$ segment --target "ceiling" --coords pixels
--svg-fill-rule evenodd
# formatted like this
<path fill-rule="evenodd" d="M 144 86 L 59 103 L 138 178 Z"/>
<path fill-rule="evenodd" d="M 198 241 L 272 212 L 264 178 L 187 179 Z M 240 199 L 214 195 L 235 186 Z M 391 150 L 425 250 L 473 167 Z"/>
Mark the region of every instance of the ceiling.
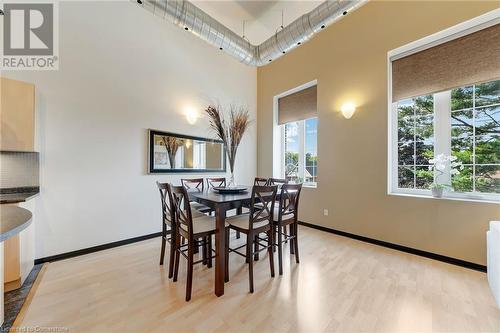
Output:
<path fill-rule="evenodd" d="M 308 13 L 324 1 L 276 1 L 254 0 L 241 1 L 227 0 L 219 1 L 190 1 L 196 6 L 240 36 L 243 35 L 243 21 L 246 21 L 245 26 L 245 36 L 252 44 L 257 45 L 261 43 L 273 35 L 281 27 L 282 13 L 283 10 L 284 26 L 289 24 L 302 15 Z"/>

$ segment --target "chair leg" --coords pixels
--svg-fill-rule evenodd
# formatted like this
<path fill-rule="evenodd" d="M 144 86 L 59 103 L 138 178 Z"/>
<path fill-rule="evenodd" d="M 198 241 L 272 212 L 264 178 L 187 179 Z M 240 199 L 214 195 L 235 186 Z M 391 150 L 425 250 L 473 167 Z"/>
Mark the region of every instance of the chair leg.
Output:
<path fill-rule="evenodd" d="M 290 253 L 292 256 L 295 252 L 294 251 L 294 241 L 292 238 L 290 241 Z M 293 224 L 291 224 L 289 225 L 290 237 L 293 237 L 295 233 Z"/>
<path fill-rule="evenodd" d="M 174 264 L 176 249 L 176 240 L 175 234 L 171 231 L 170 249 L 169 262 L 169 269 L 168 278 L 172 278 L 173 276 Z"/>
<path fill-rule="evenodd" d="M 277 243 L 278 251 L 279 271 L 279 275 L 282 275 L 283 273 L 283 267 L 282 248 L 282 233 L 281 226 L 278 226 L 278 239 Z"/>
<path fill-rule="evenodd" d="M 199 252 L 199 246 L 196 246 L 193 244 L 194 249 L 193 247 L 193 253 L 198 254 Z"/>
<path fill-rule="evenodd" d="M 236 214 L 239 215 L 243 214 L 242 213 L 242 207 L 238 207 L 236 210 Z M 240 231 L 236 231 L 236 239 L 240 239 L 241 235 L 240 236 Z"/>
<path fill-rule="evenodd" d="M 286 236 L 287 232 L 287 226 L 285 226 L 287 225 L 283 226 L 283 232 Z M 286 239 L 285 242 L 286 243 L 287 243 Z"/>
<path fill-rule="evenodd" d="M 299 263 L 299 257 L 298 240 L 298 227 L 297 223 L 295 223 L 293 224 L 294 230 L 294 240 L 293 240 L 295 244 L 294 249 L 295 249 L 295 253 L 296 263 Z"/>
<path fill-rule="evenodd" d="M 192 288 L 193 272 L 193 267 L 194 247 L 198 247 L 192 242 L 188 242 L 188 260 L 187 275 L 186 292 L 186 296 L 185 300 L 188 301 L 191 299 Z"/>
<path fill-rule="evenodd" d="M 274 256 L 273 247 L 274 249 L 273 242 L 273 228 L 271 227 L 267 233 L 268 237 L 268 252 L 270 267 L 271 277 L 273 277 L 275 276 L 274 267 Z"/>
<path fill-rule="evenodd" d="M 259 242 L 258 238 L 259 236 L 260 235 L 256 234 L 253 239 L 254 239 L 254 260 L 257 261 L 259 260 Z"/>
<path fill-rule="evenodd" d="M 276 241 L 278 237 L 277 238 L 277 233 L 278 227 L 275 225 L 274 224 L 272 228 L 273 236 L 273 242 L 276 243 Z M 273 244 L 273 252 L 276 252 L 276 244 Z"/>
<path fill-rule="evenodd" d="M 180 255 L 179 251 L 181 250 L 180 247 L 181 242 L 180 238 L 183 238 L 178 234 L 177 233 L 176 238 L 175 253 L 175 257 L 173 281 L 176 282 L 178 278 L 179 260 Z M 184 240 L 182 240 L 182 245 L 184 242 Z"/>
<path fill-rule="evenodd" d="M 202 256 L 202 263 L 203 265 L 207 265 L 207 239 L 208 238 L 205 237 L 201 238 Z"/>
<path fill-rule="evenodd" d="M 165 252 L 166 242 L 166 234 L 162 234 L 161 248 L 160 261 L 160 265 L 163 265 L 164 261 Z"/>
<path fill-rule="evenodd" d="M 229 228 L 225 228 L 225 282 L 229 282 L 229 248 L 230 234 L 230 230 Z"/>
<path fill-rule="evenodd" d="M 253 273 L 253 269 L 252 250 L 252 245 L 253 235 L 248 235 L 247 240 L 247 253 L 249 268 L 249 289 L 250 293 L 254 293 Z"/>
<path fill-rule="evenodd" d="M 208 241 L 207 244 L 207 267 L 210 268 L 212 267 L 212 236 L 210 235 L 206 237 Z"/>

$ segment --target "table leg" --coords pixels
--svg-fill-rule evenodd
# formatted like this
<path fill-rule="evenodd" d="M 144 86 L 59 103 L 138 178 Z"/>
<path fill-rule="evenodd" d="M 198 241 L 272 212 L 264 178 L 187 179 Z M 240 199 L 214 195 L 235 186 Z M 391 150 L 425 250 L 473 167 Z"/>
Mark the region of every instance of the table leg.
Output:
<path fill-rule="evenodd" d="M 218 205 L 215 210 L 217 231 L 215 235 L 215 246 L 216 250 L 215 267 L 215 292 L 216 296 L 222 296 L 224 293 L 225 269 L 225 239 L 224 235 L 225 229 L 226 207 L 222 205 Z"/>

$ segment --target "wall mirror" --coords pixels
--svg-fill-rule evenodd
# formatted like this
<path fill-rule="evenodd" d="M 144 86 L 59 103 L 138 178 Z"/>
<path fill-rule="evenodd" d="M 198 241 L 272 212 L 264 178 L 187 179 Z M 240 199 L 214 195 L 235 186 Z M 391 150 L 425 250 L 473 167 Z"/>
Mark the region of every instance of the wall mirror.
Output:
<path fill-rule="evenodd" d="M 207 138 L 184 135 L 154 130 L 149 130 L 149 173 L 178 173 L 201 172 L 226 172 L 226 162 L 223 142 L 221 141 Z"/>

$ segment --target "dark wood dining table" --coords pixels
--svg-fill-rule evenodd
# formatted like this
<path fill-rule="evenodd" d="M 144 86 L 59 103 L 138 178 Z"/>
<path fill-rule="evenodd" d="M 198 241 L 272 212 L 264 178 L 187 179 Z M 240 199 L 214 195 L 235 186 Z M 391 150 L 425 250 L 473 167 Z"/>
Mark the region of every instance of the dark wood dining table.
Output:
<path fill-rule="evenodd" d="M 228 210 L 236 209 L 238 214 L 241 214 L 242 207 L 249 204 L 251 199 L 251 190 L 252 186 L 244 186 L 248 189 L 242 193 L 234 194 L 221 194 L 217 193 L 212 190 L 207 190 L 203 191 L 193 190 L 189 191 L 190 200 L 195 201 L 209 207 L 215 211 L 216 224 L 215 243 L 216 258 L 215 259 L 215 294 L 221 297 L 224 293 L 225 251 L 225 239 L 224 235 L 226 214 Z"/>

